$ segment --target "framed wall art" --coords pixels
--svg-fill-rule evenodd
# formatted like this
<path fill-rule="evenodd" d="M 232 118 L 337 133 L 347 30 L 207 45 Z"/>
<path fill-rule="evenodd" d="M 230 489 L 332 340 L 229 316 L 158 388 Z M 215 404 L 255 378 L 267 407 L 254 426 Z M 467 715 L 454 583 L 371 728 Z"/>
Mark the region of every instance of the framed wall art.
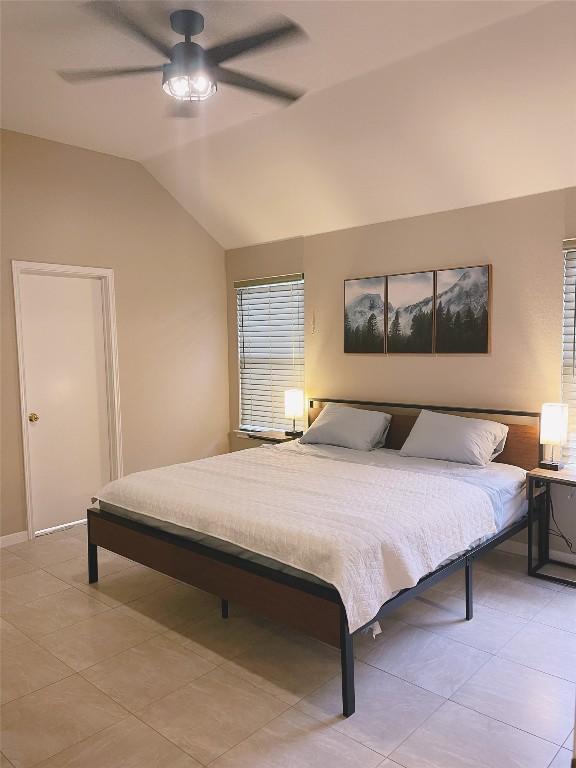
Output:
<path fill-rule="evenodd" d="M 386 277 L 375 277 L 346 280 L 344 284 L 344 351 L 350 353 L 385 353 L 385 301 Z"/>
<path fill-rule="evenodd" d="M 391 276 L 387 277 L 388 316 L 387 335 L 387 352 L 392 353 L 433 353 L 434 278 L 434 271 L 427 271 Z"/>
<path fill-rule="evenodd" d="M 439 353 L 487 353 L 489 349 L 489 331 L 490 267 L 486 265 L 480 266 L 440 270 L 436 272 L 436 313 L 435 324 L 436 330 L 435 351 Z"/>

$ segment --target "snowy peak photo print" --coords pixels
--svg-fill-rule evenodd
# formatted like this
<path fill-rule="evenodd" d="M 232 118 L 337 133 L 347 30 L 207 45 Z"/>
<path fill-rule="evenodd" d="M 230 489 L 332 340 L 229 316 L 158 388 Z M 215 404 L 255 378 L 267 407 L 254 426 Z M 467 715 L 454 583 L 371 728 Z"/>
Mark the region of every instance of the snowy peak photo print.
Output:
<path fill-rule="evenodd" d="M 388 276 L 388 321 L 387 350 L 391 353 L 432 353 L 433 349 L 434 271 L 427 271 L 398 275 Z"/>
<path fill-rule="evenodd" d="M 437 271 L 436 306 L 436 353 L 487 353 L 489 349 L 489 297 L 490 275 L 489 265 L 451 269 Z"/>
<path fill-rule="evenodd" d="M 385 353 L 385 317 L 384 313 L 386 277 L 374 277 L 345 280 L 344 287 L 344 351 L 350 353 Z"/>

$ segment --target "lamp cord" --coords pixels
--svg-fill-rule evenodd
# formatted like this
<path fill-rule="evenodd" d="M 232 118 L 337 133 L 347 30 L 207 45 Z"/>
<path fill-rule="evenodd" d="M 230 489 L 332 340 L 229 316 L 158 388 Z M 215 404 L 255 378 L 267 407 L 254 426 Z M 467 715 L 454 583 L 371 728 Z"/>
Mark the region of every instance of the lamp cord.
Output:
<path fill-rule="evenodd" d="M 555 516 L 552 494 L 550 494 L 550 502 L 551 518 L 554 528 L 550 527 L 549 530 L 549 534 L 556 537 L 561 539 L 564 542 L 570 553 L 574 554 L 574 542 L 564 534 L 560 528 Z"/>

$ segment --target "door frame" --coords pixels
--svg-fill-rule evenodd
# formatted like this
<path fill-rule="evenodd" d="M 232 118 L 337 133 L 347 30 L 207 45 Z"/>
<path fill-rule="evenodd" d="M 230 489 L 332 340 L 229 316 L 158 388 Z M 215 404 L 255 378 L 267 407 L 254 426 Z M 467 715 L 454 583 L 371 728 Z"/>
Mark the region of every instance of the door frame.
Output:
<path fill-rule="evenodd" d="M 114 273 L 112 269 L 12 260 L 14 291 L 20 391 L 24 468 L 28 539 L 34 538 L 34 513 L 32 499 L 31 466 L 27 421 L 28 410 L 26 391 L 26 375 L 24 359 L 24 345 L 22 325 L 22 310 L 20 286 L 20 277 L 25 274 L 43 275 L 63 278 L 70 277 L 96 279 L 100 280 L 102 295 L 103 328 L 106 368 L 109 450 L 111 480 L 122 476 L 123 470 L 120 398 L 114 280 Z"/>

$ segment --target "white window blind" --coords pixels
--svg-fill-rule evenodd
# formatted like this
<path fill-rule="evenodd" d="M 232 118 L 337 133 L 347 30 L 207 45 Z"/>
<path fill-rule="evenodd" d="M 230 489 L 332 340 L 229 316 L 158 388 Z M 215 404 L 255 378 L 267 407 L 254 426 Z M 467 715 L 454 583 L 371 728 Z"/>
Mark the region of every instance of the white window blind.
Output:
<path fill-rule="evenodd" d="M 565 250 L 564 289 L 563 334 L 562 383 L 563 401 L 569 405 L 569 436 L 568 443 L 564 449 L 564 459 L 571 464 L 576 464 L 576 249 Z"/>
<path fill-rule="evenodd" d="M 304 387 L 304 282 L 302 274 L 257 281 L 236 283 L 240 392 L 240 428 L 250 430 L 292 430 L 292 421 L 284 417 L 284 390 Z M 305 422 L 301 419 L 296 421 L 296 429 L 303 429 Z"/>

